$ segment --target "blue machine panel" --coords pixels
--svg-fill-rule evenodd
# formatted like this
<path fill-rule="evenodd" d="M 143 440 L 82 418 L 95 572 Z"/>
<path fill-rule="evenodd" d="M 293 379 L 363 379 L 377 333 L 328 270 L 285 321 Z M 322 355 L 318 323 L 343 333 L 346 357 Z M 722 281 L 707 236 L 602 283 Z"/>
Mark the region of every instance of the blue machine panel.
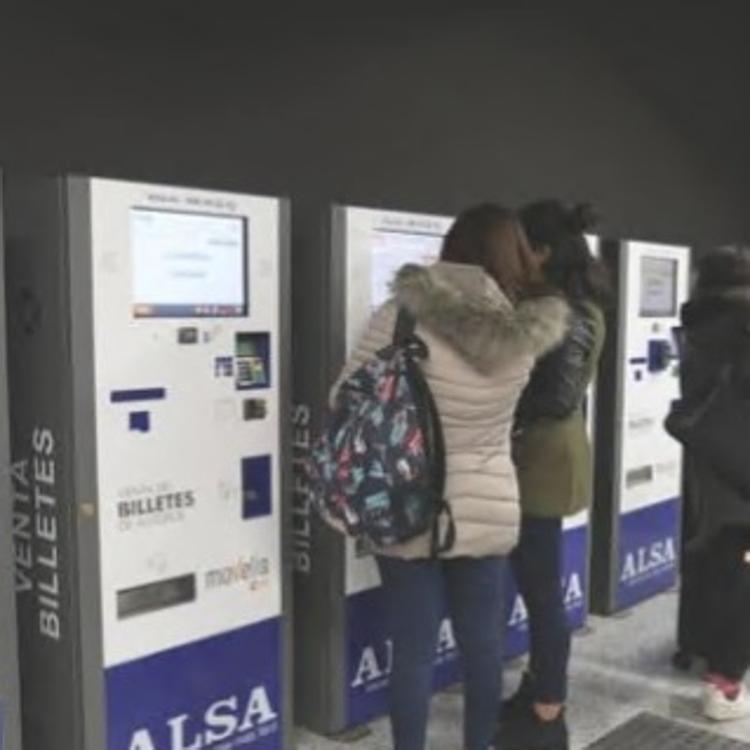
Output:
<path fill-rule="evenodd" d="M 387 714 L 389 681 L 392 664 L 392 648 L 383 611 L 380 589 L 375 588 L 347 597 L 347 693 L 348 703 L 347 726 L 356 726 L 366 723 Z M 587 614 L 586 595 L 588 588 L 588 554 L 589 532 L 587 524 L 567 530 L 564 536 L 564 573 L 563 584 L 571 630 L 578 630 L 584 626 Z M 435 660 L 434 687 L 435 693 L 462 680 L 454 633 L 446 610 L 446 615 L 441 623 Z M 508 660 L 520 657 L 528 651 L 528 614 L 509 571 L 507 606 L 509 623 L 506 638 L 506 656 Z"/>
<path fill-rule="evenodd" d="M 621 517 L 619 553 L 619 579 L 616 595 L 617 608 L 624 609 L 677 585 L 679 561 L 679 541 L 676 537 L 680 527 L 680 500 L 676 498 L 625 514 Z"/>
<path fill-rule="evenodd" d="M 169 750 L 216 747 L 225 750 L 252 748 L 256 750 L 277 750 L 281 748 L 282 699 L 281 692 L 281 620 L 274 619 L 110 668 L 106 672 L 108 735 L 108 750 Z"/>
<path fill-rule="evenodd" d="M 585 627 L 587 616 L 589 526 L 585 525 L 566 530 L 564 534 L 564 546 L 563 579 L 562 583 L 569 624 L 572 632 Z M 509 660 L 521 657 L 528 652 L 529 644 L 528 612 L 522 599 L 518 593 L 515 582 L 511 580 L 508 591 L 508 630 L 506 636 L 506 656 Z"/>
<path fill-rule="evenodd" d="M 387 630 L 381 602 L 381 588 L 376 588 L 348 597 L 347 604 L 348 635 L 347 672 L 347 726 L 359 726 L 388 713 L 388 691 L 392 660 L 392 647 Z M 447 614 L 441 623 L 435 662 L 434 687 L 437 691 L 460 681 L 461 677 L 453 632 Z"/>

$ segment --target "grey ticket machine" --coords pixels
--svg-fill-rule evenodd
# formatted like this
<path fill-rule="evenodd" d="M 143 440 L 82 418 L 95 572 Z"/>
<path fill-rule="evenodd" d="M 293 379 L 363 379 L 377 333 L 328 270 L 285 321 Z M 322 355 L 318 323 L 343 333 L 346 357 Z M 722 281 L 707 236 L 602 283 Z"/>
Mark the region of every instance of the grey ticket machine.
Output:
<path fill-rule="evenodd" d="M 392 645 L 383 613 L 379 573 L 370 551 L 328 530 L 314 516 L 302 467 L 325 412 L 328 392 L 348 354 L 361 334 L 372 311 L 388 299 L 390 283 L 399 267 L 409 262 L 430 264 L 439 256 L 443 237 L 453 221 L 450 217 L 355 207 L 334 207 L 328 241 L 318 246 L 294 248 L 294 347 L 295 367 L 294 452 L 297 466 L 293 516 L 295 560 L 295 647 L 297 720 L 323 734 L 336 734 L 369 722 L 387 711 Z M 572 629 L 578 629 L 585 623 L 587 611 L 588 515 L 582 514 L 566 522 L 564 589 Z M 447 613 L 442 622 L 435 659 L 434 684 L 436 691 L 460 680 L 455 637 Z M 512 582 L 508 585 L 508 618 L 507 657 L 512 658 L 526 652 L 528 640 L 528 613 Z"/>
<path fill-rule="evenodd" d="M 678 353 L 673 330 L 679 325 L 680 306 L 688 298 L 690 251 L 685 247 L 642 242 L 602 242 L 602 256 L 615 277 L 616 301 L 608 322 L 608 342 L 603 353 L 598 389 L 597 418 L 596 485 L 593 520 L 591 611 L 604 615 L 631 607 L 677 584 L 681 515 L 682 449 L 662 427 L 673 400 L 679 396 Z"/>
<path fill-rule="evenodd" d="M 6 186 L 11 411 L 12 481 L 14 486 L 16 571 L 25 744 L 30 750 L 202 750 L 206 748 L 276 750 L 289 747 L 290 691 L 287 639 L 287 587 L 283 552 L 287 346 L 287 209 L 279 199 L 204 190 L 82 177 L 14 180 Z"/>
<path fill-rule="evenodd" d="M 9 461 L 7 379 L 6 316 L 4 270 L 2 198 L 2 176 L 0 172 L 0 460 L 4 469 L 0 475 L 0 750 L 21 750 L 18 695 L 18 671 L 16 639 L 16 620 L 14 591 L 12 530 L 13 526 L 13 507 L 10 483 L 6 469 Z"/>
<path fill-rule="evenodd" d="M 293 525 L 295 568 L 295 666 L 296 712 L 298 721 L 319 733 L 334 734 L 364 724 L 386 712 L 391 647 L 379 602 L 380 580 L 371 553 L 321 525 L 311 508 L 303 470 L 297 470 L 294 496 Z M 295 362 L 294 453 L 298 469 L 304 461 L 324 415 L 329 389 L 373 309 L 386 301 L 395 271 L 405 262 L 431 262 L 439 255 L 442 239 L 452 220 L 447 217 L 350 207 L 335 207 L 331 220 L 332 228 L 323 244 L 294 249 L 294 358 Z M 447 619 L 441 631 L 441 645 L 436 656 L 436 687 L 458 681 L 453 637 Z"/>

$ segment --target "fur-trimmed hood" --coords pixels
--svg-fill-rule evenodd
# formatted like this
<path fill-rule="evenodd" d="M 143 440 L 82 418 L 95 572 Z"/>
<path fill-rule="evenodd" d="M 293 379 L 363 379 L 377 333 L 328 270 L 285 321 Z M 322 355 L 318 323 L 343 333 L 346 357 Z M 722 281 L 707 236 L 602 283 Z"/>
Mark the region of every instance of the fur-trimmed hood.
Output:
<path fill-rule="evenodd" d="M 568 327 L 570 310 L 564 299 L 556 296 L 545 296 L 526 300 L 514 306 L 493 280 L 480 267 L 440 262 L 430 266 L 407 265 L 400 270 L 393 284 L 395 302 L 409 310 L 423 326 L 447 342 L 480 372 L 490 372 L 503 361 L 522 355 L 538 357 L 557 346 L 563 339 Z"/>

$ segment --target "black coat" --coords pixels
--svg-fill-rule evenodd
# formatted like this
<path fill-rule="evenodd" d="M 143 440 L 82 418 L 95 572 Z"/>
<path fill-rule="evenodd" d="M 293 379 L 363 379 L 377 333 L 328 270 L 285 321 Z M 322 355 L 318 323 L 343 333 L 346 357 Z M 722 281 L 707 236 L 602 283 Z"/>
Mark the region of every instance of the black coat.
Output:
<path fill-rule="evenodd" d="M 732 362 L 736 368 L 736 376 L 741 386 L 750 394 L 750 286 L 717 289 L 697 296 L 684 305 L 682 312 L 683 353 L 681 372 L 682 397 L 687 401 L 701 401 L 712 392 L 724 368 Z M 689 537 L 696 546 L 707 541 L 726 526 L 750 526 L 750 498 L 744 498 L 731 486 L 724 482 L 700 457 L 687 453 L 686 460 L 687 497 L 686 520 Z M 750 461 L 750 441 L 747 448 Z"/>
<path fill-rule="evenodd" d="M 572 302 L 569 328 L 565 338 L 561 344 L 537 362 L 517 407 L 516 418 L 516 428 L 521 429 L 542 419 L 562 420 L 580 408 L 597 364 L 604 337 L 604 320 L 600 308 L 591 302 Z"/>

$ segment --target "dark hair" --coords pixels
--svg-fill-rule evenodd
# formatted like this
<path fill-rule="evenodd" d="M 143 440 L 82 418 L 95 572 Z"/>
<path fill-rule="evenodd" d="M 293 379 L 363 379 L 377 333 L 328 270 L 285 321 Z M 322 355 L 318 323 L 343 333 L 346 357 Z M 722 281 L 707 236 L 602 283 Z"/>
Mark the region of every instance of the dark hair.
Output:
<path fill-rule="evenodd" d="M 542 200 L 527 205 L 520 212 L 520 218 L 532 248 L 537 251 L 549 247 L 549 256 L 543 266 L 545 279 L 560 290 L 571 300 L 590 300 L 600 304 L 607 304 L 611 294 L 611 286 L 608 273 L 604 265 L 592 255 L 585 234 L 596 226 L 598 217 L 589 204 L 580 204 L 570 209 L 557 200 Z"/>
<path fill-rule="evenodd" d="M 462 212 L 455 220 L 444 239 L 441 252 L 441 260 L 454 263 L 479 266 L 490 272 L 492 264 L 490 237 L 492 232 L 502 225 L 519 220 L 514 212 L 496 204 L 488 203 L 472 207 Z"/>
<path fill-rule="evenodd" d="M 703 257 L 697 264 L 697 280 L 695 288 L 695 293 L 703 293 L 741 286 L 750 286 L 750 248 L 739 246 L 729 246 L 712 251 Z"/>
<path fill-rule="evenodd" d="M 508 298 L 515 301 L 528 290 L 531 279 L 531 253 L 518 217 L 513 211 L 493 203 L 485 203 L 466 210 L 455 221 L 445 237 L 440 258 L 444 261 L 483 268 Z"/>

